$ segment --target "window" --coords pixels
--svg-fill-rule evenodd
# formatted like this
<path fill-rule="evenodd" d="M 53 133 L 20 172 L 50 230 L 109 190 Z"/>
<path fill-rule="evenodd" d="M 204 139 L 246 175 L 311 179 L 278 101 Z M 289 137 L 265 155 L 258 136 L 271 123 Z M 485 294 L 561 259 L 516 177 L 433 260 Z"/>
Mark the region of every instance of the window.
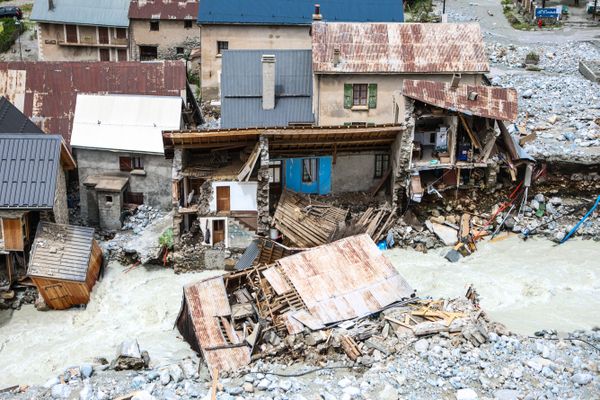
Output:
<path fill-rule="evenodd" d="M 368 92 L 368 85 L 366 84 L 354 84 L 353 87 L 353 106 L 366 106 L 367 104 Z"/>
<path fill-rule="evenodd" d="M 281 166 L 282 162 L 280 161 L 270 161 L 269 164 L 269 182 L 272 183 L 281 183 Z"/>
<path fill-rule="evenodd" d="M 75 25 L 65 25 L 66 35 L 66 42 L 71 43 L 78 43 L 78 39 L 77 26 Z"/>
<path fill-rule="evenodd" d="M 153 20 L 155 21 L 150 21 L 150 31 L 159 31 L 160 27 L 159 22 L 158 20 Z"/>
<path fill-rule="evenodd" d="M 120 171 L 129 172 L 133 170 L 144 170 L 143 160 L 141 157 L 137 157 L 133 156 L 134 157 L 119 157 L 119 167 Z"/>
<path fill-rule="evenodd" d="M 140 61 L 148 61 L 157 59 L 157 46 L 139 46 L 140 57 Z"/>
<path fill-rule="evenodd" d="M 191 29 L 193 25 L 193 21 L 191 20 L 184 20 L 184 28 L 189 29 L 190 27 Z"/>
<path fill-rule="evenodd" d="M 176 47 L 176 54 L 179 55 L 183 55 L 184 53 L 184 48 L 182 47 Z"/>
<path fill-rule="evenodd" d="M 112 203 L 113 201 L 113 196 L 111 195 L 106 195 L 105 198 L 105 202 L 108 203 Z"/>
<path fill-rule="evenodd" d="M 126 39 L 127 35 L 127 32 L 125 28 L 116 28 L 116 38 L 119 39 Z"/>
<path fill-rule="evenodd" d="M 358 109 L 360 110 L 376 108 L 377 102 L 377 84 L 369 84 L 362 83 L 358 84 L 344 84 L 344 109 Z"/>
<path fill-rule="evenodd" d="M 127 50 L 125 49 L 118 49 L 117 51 L 117 55 L 118 61 L 127 61 Z"/>
<path fill-rule="evenodd" d="M 222 51 L 227 50 L 228 50 L 228 41 L 217 41 L 217 54 L 222 54 Z"/>
<path fill-rule="evenodd" d="M 302 182 L 307 183 L 312 183 L 317 181 L 318 159 L 314 158 L 303 159 L 302 176 Z"/>
<path fill-rule="evenodd" d="M 110 50 L 108 49 L 99 49 L 99 57 L 100 61 L 110 61 Z"/>
<path fill-rule="evenodd" d="M 389 168 L 389 155 L 387 154 L 379 154 L 375 155 L 375 167 L 374 178 L 382 178 Z"/>

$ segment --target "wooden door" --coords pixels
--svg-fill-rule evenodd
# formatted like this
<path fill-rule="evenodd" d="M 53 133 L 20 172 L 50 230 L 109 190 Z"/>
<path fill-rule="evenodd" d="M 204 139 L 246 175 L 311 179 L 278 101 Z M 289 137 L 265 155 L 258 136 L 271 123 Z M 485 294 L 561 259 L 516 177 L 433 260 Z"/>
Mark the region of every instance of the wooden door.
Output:
<path fill-rule="evenodd" d="M 127 61 L 127 50 L 123 49 L 118 49 L 117 52 L 118 61 Z"/>
<path fill-rule="evenodd" d="M 110 50 L 108 49 L 99 49 L 100 57 L 100 61 L 110 61 Z"/>
<path fill-rule="evenodd" d="M 73 25 L 65 25 L 66 33 L 66 42 L 71 43 L 78 43 L 78 41 L 77 26 Z"/>
<path fill-rule="evenodd" d="M 230 186 L 221 186 L 217 188 L 217 212 L 226 212 L 230 211 Z"/>
<path fill-rule="evenodd" d="M 98 39 L 100 44 L 108 44 L 109 42 L 109 32 L 107 27 L 98 27 Z"/>
<path fill-rule="evenodd" d="M 20 218 L 2 218 L 2 225 L 4 240 L 4 244 L 5 250 L 12 251 L 24 251 L 24 237 L 23 226 L 22 222 Z"/>
<path fill-rule="evenodd" d="M 225 221 L 223 220 L 213 220 L 213 245 L 224 241 L 225 239 Z"/>
<path fill-rule="evenodd" d="M 69 299 L 69 295 L 65 288 L 64 288 L 62 284 L 53 284 L 51 285 L 44 286 L 42 292 L 46 294 L 45 299 L 49 306 L 55 309 L 63 309 L 67 308 L 71 306 Z"/>

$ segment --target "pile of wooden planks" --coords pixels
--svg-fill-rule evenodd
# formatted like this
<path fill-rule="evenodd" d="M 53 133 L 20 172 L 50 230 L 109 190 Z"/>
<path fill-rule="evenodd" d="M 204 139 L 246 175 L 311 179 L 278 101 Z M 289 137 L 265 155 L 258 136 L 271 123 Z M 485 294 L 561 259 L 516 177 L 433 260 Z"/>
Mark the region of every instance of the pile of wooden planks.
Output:
<path fill-rule="evenodd" d="M 287 191 L 285 191 L 281 197 L 274 215 L 274 226 L 292 243 L 296 246 L 306 248 L 314 247 L 331 242 L 336 232 L 340 227 L 344 226 L 348 211 L 346 210 L 313 200 L 310 197 Z"/>
<path fill-rule="evenodd" d="M 381 240 L 384 239 L 388 232 L 396 222 L 396 208 L 389 210 L 379 210 L 377 211 L 370 207 L 366 210 L 354 224 L 358 227 L 361 232 L 369 234 L 376 243 Z"/>

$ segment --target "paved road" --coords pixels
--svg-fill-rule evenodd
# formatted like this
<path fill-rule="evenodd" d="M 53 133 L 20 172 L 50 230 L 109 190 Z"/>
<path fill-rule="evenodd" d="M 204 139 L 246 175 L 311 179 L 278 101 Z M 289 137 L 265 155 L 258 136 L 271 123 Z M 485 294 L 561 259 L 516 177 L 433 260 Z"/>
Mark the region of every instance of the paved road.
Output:
<path fill-rule="evenodd" d="M 513 29 L 503 15 L 502 6 L 500 0 L 446 0 L 446 11 L 450 16 L 449 21 L 452 21 L 453 12 L 465 17 L 474 17 L 479 21 L 486 40 L 504 43 L 522 44 L 543 43 L 554 43 L 558 44 L 576 41 L 600 40 L 600 25 L 596 28 L 583 28 L 567 26 L 561 29 L 554 30 L 530 31 L 522 31 Z M 441 9 L 442 0 L 435 0 L 436 5 Z M 488 15 L 489 10 L 493 15 Z"/>

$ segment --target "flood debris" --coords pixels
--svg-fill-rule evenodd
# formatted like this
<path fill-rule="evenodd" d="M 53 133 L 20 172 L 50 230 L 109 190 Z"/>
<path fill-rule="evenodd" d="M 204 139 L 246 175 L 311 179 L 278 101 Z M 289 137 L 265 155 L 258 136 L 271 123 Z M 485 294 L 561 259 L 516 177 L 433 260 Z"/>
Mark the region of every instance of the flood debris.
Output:
<path fill-rule="evenodd" d="M 103 261 L 103 253 L 94 238 L 94 229 L 90 228 L 41 222 L 38 226 L 35 239 L 32 246 L 28 271 L 28 275 L 32 280 L 45 302 L 50 308 L 60 310 L 74 306 L 88 303 L 92 289 L 98 278 Z"/>
<path fill-rule="evenodd" d="M 209 370 L 234 371 L 249 363 L 254 352 L 259 357 L 269 354 L 277 354 L 294 341 L 288 337 L 305 334 L 314 345 L 328 341 L 331 328 L 352 320 L 356 321 L 377 313 L 395 304 L 411 302 L 415 292 L 383 255 L 367 234 L 363 234 L 346 238 L 280 259 L 271 264 L 254 265 L 250 268 L 185 286 L 182 307 L 176 323 L 179 331 L 195 350 L 202 353 Z M 346 331 L 356 324 L 357 335 L 365 340 L 372 336 L 364 326 L 351 322 L 344 325 Z M 342 339 L 351 358 L 357 355 L 352 339 Z"/>

